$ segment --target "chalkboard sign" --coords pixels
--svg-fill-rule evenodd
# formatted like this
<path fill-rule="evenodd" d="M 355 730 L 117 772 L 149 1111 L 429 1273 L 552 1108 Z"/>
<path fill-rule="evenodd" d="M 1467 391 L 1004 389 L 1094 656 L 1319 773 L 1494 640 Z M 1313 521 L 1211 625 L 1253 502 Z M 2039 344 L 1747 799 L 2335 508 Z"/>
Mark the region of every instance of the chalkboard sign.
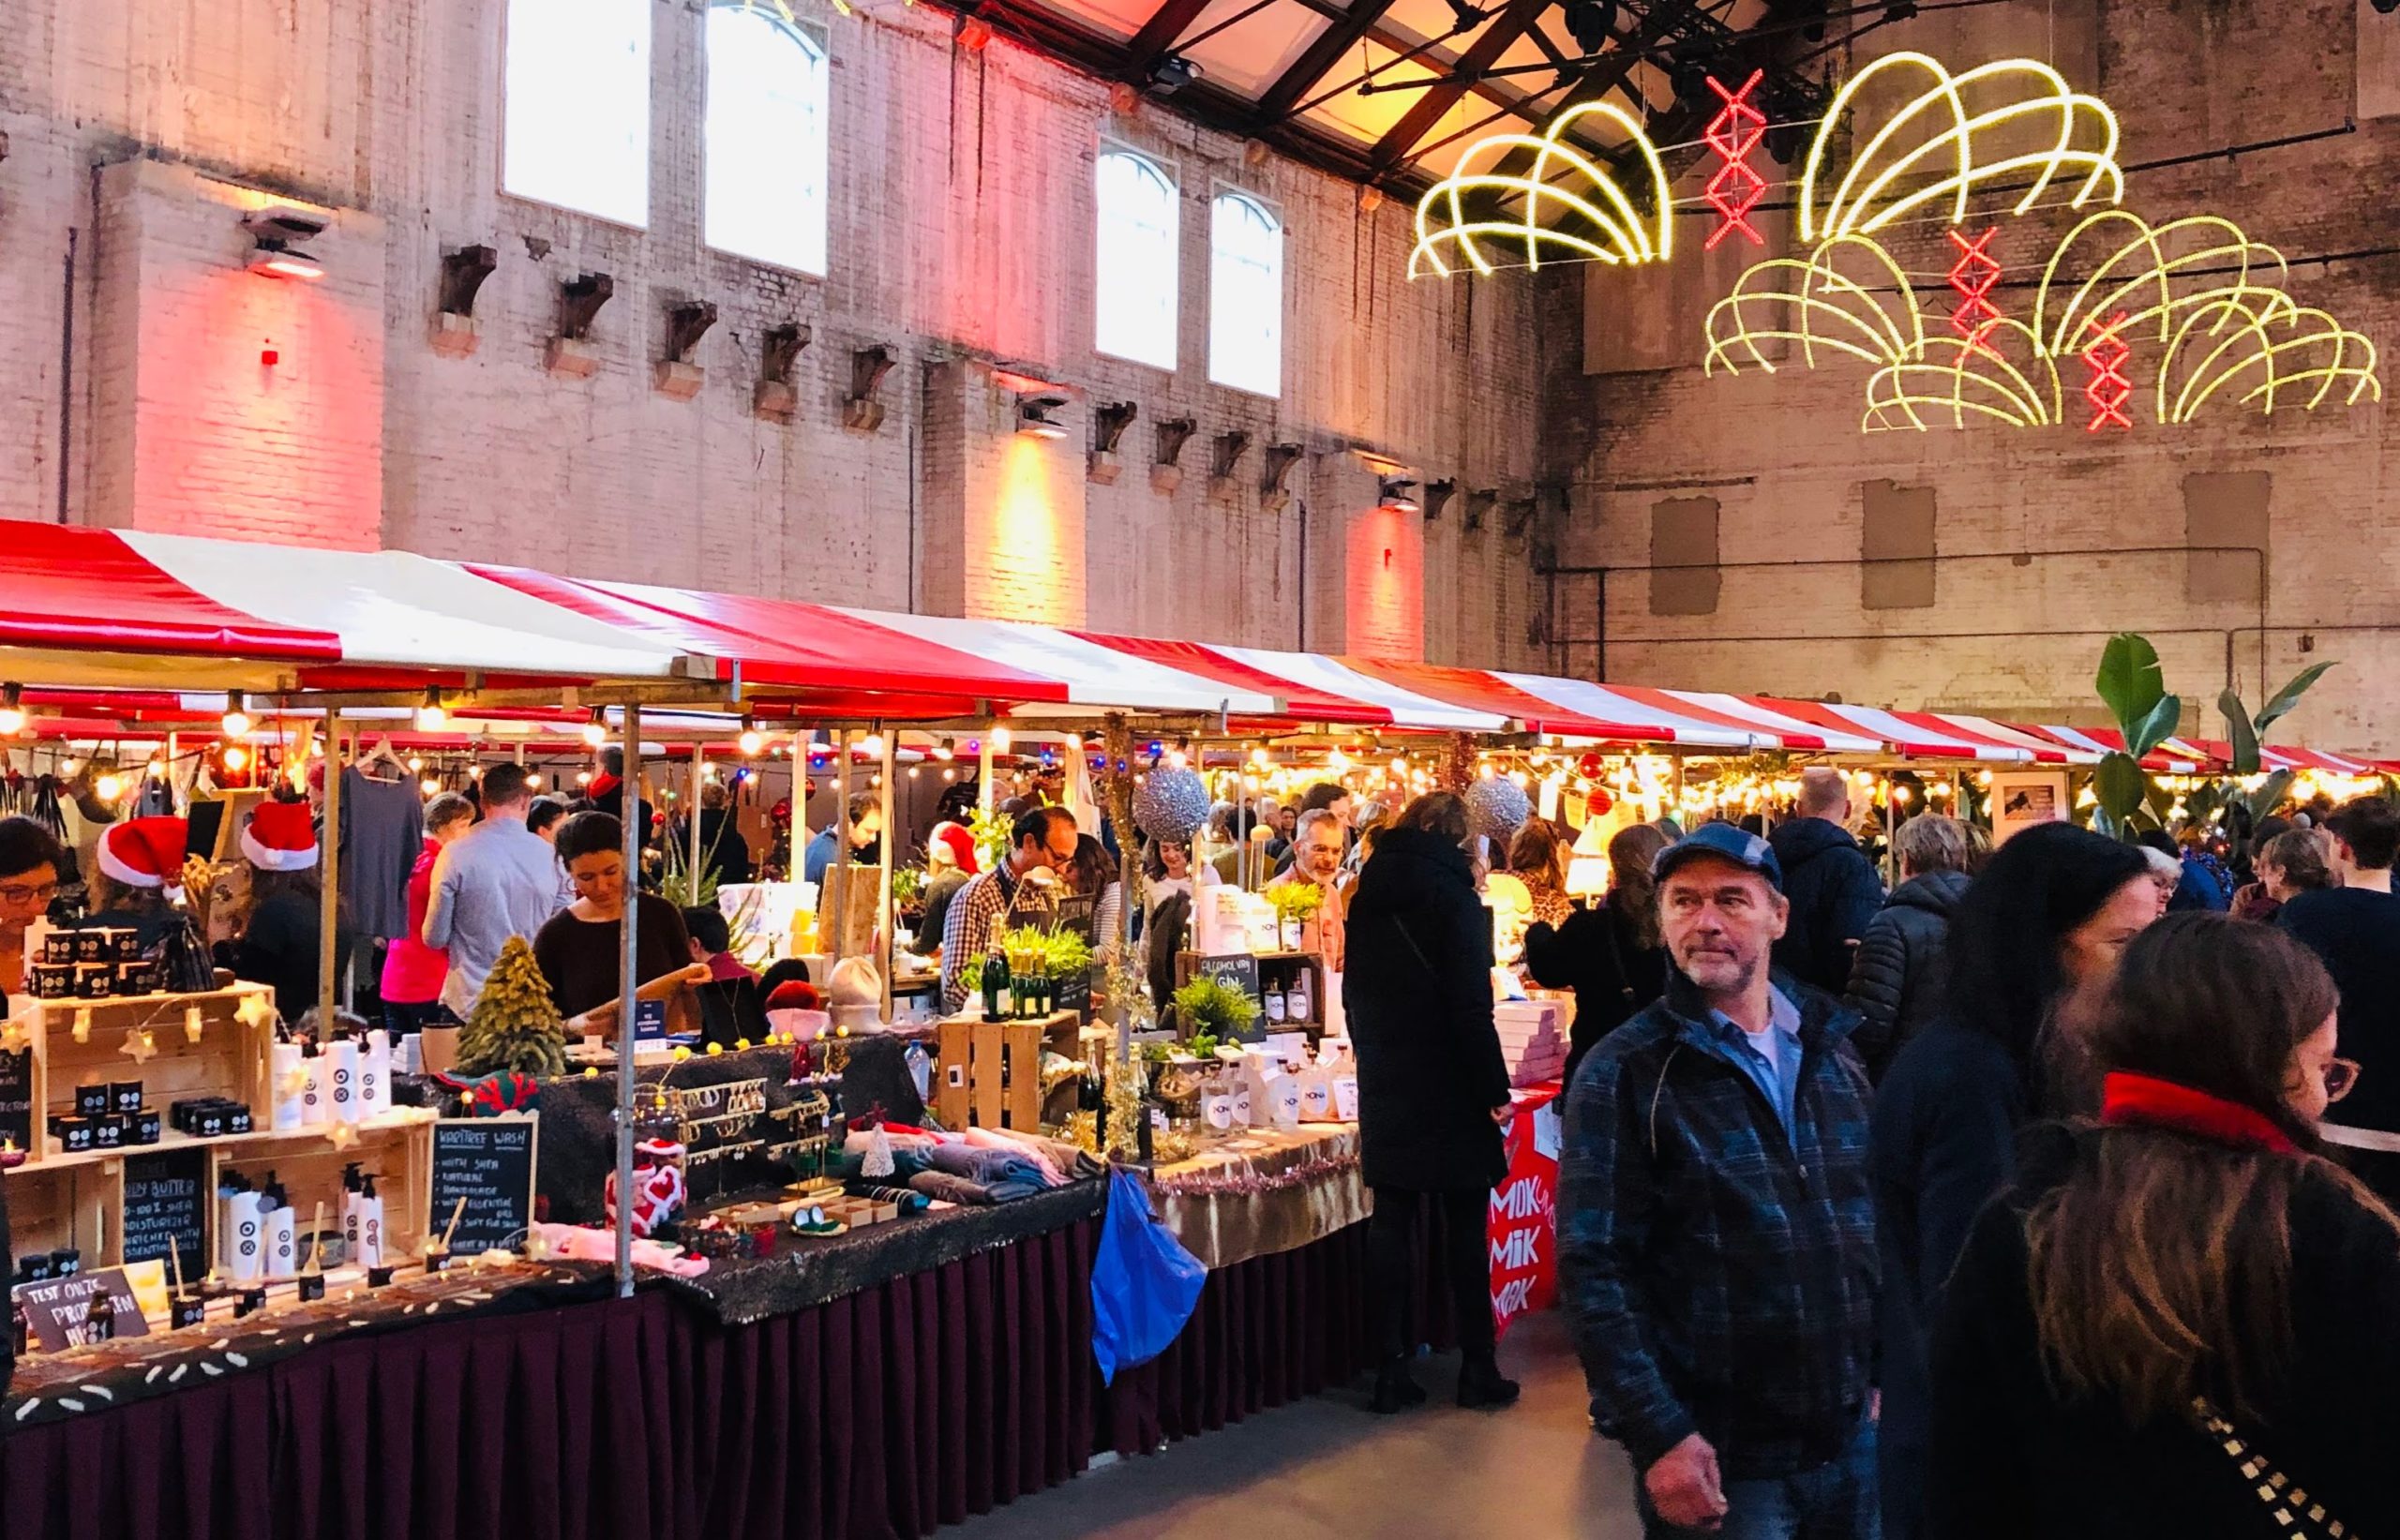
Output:
<path fill-rule="evenodd" d="M 1195 976 L 1211 979 L 1223 985 L 1246 994 L 1255 1003 L 1263 1005 L 1262 984 L 1258 959 L 1252 954 L 1245 954 L 1198 957 L 1195 964 Z M 1250 1036 L 1254 1039 L 1265 1031 L 1267 1025 L 1263 1013 L 1254 1018 Z"/>
<path fill-rule="evenodd" d="M 30 1048 L 17 1051 L 0 1051 L 0 1137 L 11 1141 L 20 1151 L 31 1151 L 34 1147 L 33 1053 Z"/>
<path fill-rule="evenodd" d="M 434 1127 L 428 1238 L 439 1240 L 462 1197 L 467 1203 L 449 1245 L 454 1255 L 470 1255 L 488 1248 L 519 1246 L 533 1215 L 537 1116 L 439 1120 Z"/>
<path fill-rule="evenodd" d="M 147 1337 L 147 1323 L 123 1270 L 112 1268 L 18 1285 L 13 1292 L 14 1300 L 24 1308 L 33 1345 L 44 1352 L 57 1352 L 83 1343 L 90 1299 L 105 1290 L 114 1307 L 113 1338 Z"/>
<path fill-rule="evenodd" d="M 124 1259 L 128 1263 L 167 1257 L 171 1246 L 178 1251 L 183 1278 L 195 1283 L 208 1271 L 207 1218 L 209 1212 L 208 1153 L 204 1148 L 129 1156 L 125 1162 L 124 1204 L 121 1236 Z M 171 1280 L 174 1264 L 168 1264 Z"/>

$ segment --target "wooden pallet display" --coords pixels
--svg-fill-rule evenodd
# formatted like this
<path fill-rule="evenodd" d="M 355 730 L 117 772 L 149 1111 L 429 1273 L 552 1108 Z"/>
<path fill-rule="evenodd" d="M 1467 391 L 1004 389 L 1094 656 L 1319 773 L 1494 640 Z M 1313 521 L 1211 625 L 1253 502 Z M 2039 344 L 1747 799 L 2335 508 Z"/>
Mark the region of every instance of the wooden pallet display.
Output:
<path fill-rule="evenodd" d="M 1072 1057 L 1075 1054 L 1081 1019 L 1079 1011 L 1060 1011 L 1044 1018 L 988 1022 L 968 1017 L 946 1019 L 938 1024 L 935 1108 L 945 1128 L 959 1129 L 973 1126 L 1037 1132 L 1042 1123 L 1040 1064 L 1044 1048 Z"/>

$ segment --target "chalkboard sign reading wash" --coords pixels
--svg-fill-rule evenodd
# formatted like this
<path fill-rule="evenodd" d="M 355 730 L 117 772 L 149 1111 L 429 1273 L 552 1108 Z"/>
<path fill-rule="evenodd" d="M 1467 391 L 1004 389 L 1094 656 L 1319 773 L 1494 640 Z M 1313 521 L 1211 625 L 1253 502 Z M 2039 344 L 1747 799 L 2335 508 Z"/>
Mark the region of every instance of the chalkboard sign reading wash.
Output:
<path fill-rule="evenodd" d="M 34 1150 L 33 1051 L 29 1048 L 16 1051 L 0 1051 L 0 1137 L 13 1143 L 18 1151 Z"/>
<path fill-rule="evenodd" d="M 428 1235 L 439 1239 L 462 1197 L 467 1201 L 449 1247 L 453 1255 L 469 1256 L 488 1248 L 519 1247 L 533 1214 L 537 1115 L 436 1121 L 433 1132 Z"/>
<path fill-rule="evenodd" d="M 183 1278 L 196 1282 L 207 1272 L 208 1151 L 193 1149 L 128 1157 L 125 1167 L 122 1233 L 123 1257 L 128 1263 L 167 1257 L 171 1246 L 178 1251 Z"/>

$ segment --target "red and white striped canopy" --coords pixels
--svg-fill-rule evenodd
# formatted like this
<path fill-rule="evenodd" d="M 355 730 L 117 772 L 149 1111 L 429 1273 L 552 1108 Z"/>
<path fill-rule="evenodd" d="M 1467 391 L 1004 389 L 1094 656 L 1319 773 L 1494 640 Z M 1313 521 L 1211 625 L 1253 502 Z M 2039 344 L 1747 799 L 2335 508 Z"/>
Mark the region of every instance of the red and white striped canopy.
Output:
<path fill-rule="evenodd" d="M 1464 667 L 1118 635 L 1002 620 L 918 616 L 441 561 L 400 551 L 344 552 L 14 521 L 0 527 L 0 672 L 60 719 L 174 720 L 184 704 L 161 690 L 412 688 L 418 684 L 689 680 L 697 706 L 731 691 L 763 715 L 880 716 L 899 721 L 1012 713 L 1031 717 L 1098 710 L 1224 718 L 1243 731 L 1316 725 L 1410 732 L 1527 733 L 1602 745 L 1646 745 L 1704 753 L 1769 750 L 2007 764 L 2090 765 L 2121 741 L 2108 731 L 2005 723 L 1980 716 L 1644 687 Z M 2378 762 L 2280 744 L 2261 751 L 2265 768 L 2372 774 Z M 2153 770 L 2187 773 L 2226 766 L 2227 744 L 2174 738 L 2147 760 Z"/>

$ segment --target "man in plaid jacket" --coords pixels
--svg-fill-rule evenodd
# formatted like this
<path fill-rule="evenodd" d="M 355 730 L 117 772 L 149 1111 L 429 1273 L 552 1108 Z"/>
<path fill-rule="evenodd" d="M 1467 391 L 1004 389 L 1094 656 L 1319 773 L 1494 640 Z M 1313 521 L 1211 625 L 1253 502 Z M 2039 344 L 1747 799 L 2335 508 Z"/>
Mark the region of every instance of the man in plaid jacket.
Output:
<path fill-rule="evenodd" d="M 1868 1169 L 1868 1083 L 1847 1037 L 1855 1019 L 1832 998 L 1769 972 L 1769 951 L 1788 915 L 1776 855 L 1762 839 L 1715 822 L 1662 852 L 1657 863 L 1662 934 L 1676 965 L 1667 994 L 1601 1041 L 1583 1060 L 1568 1098 L 1560 1213 L 1561 1278 L 1598 1430 L 1626 1445 L 1642 1476 L 1639 1502 L 1649 1540 L 1714 1533 L 1721 1540 L 1871 1540 L 1878 1533 L 1872 1400 L 1876 1250 Z"/>

